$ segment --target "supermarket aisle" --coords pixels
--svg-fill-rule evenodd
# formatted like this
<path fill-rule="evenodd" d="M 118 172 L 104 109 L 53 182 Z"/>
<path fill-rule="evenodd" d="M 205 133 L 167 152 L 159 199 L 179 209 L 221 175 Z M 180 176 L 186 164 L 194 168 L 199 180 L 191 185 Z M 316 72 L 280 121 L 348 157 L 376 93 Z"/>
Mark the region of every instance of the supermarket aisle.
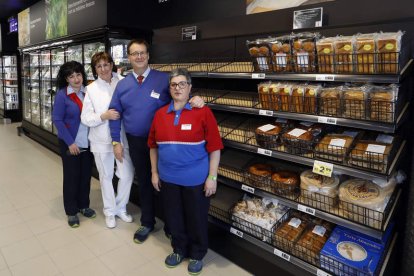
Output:
<path fill-rule="evenodd" d="M 0 276 L 13 275 L 31 276 L 64 275 L 100 275 L 187 275 L 187 260 L 177 268 L 169 269 L 164 266 L 163 260 L 171 251 L 168 240 L 164 236 L 161 223 L 157 223 L 157 231 L 142 245 L 133 244 L 132 235 L 137 227 L 137 223 L 128 224 L 118 220 L 116 229 L 109 230 L 105 227 L 99 183 L 94 178 L 91 190 L 91 207 L 97 211 L 97 218 L 90 220 L 80 216 L 82 226 L 72 230 L 67 224 L 63 208 L 61 188 L 62 182 L 61 161 L 59 156 L 25 136 L 18 137 L 16 129 L 19 124 L 0 125 Z M 214 252 L 210 250 L 204 261 L 205 266 L 201 275 L 249 275 L 245 271 Z M 139 208 L 132 204 L 127 207 L 136 221 L 139 217 Z"/>

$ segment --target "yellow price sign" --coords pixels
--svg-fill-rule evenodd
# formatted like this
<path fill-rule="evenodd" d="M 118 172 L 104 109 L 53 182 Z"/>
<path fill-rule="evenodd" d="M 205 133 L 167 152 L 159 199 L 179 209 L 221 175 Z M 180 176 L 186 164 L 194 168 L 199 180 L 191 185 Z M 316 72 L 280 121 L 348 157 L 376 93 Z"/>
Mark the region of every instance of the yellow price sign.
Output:
<path fill-rule="evenodd" d="M 314 162 L 313 168 L 312 172 L 317 174 L 329 177 L 331 177 L 333 172 L 333 164 L 316 160 Z"/>

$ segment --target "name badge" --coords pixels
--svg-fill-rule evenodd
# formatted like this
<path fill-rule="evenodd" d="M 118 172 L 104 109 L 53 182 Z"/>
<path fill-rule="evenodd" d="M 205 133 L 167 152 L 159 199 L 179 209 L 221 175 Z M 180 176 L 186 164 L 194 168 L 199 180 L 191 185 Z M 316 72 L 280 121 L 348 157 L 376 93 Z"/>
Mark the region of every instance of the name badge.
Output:
<path fill-rule="evenodd" d="M 152 91 L 150 96 L 153 98 L 159 99 L 160 95 L 160 94 L 156 92 L 154 90 Z"/>
<path fill-rule="evenodd" d="M 182 124 L 181 126 L 181 130 L 191 130 L 192 125 L 190 124 Z"/>

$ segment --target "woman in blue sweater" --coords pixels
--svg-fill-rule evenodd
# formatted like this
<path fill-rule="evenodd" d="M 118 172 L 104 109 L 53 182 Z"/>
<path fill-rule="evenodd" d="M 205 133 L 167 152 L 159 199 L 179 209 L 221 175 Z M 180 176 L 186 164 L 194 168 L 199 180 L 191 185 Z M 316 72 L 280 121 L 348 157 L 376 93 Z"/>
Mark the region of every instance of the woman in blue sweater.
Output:
<path fill-rule="evenodd" d="M 74 228 L 80 225 L 77 213 L 79 212 L 89 218 L 94 218 L 96 215 L 95 211 L 89 208 L 89 200 L 91 173 L 93 156 L 89 150 L 88 137 L 88 128 L 82 124 L 80 116 L 82 111 L 86 81 L 86 76 L 83 65 L 75 61 L 69 61 L 61 66 L 57 78 L 57 83 L 58 91 L 55 98 L 52 115 L 53 122 L 58 131 L 60 154 L 62 159 L 63 169 L 63 197 L 65 212 L 68 217 L 68 225 Z"/>

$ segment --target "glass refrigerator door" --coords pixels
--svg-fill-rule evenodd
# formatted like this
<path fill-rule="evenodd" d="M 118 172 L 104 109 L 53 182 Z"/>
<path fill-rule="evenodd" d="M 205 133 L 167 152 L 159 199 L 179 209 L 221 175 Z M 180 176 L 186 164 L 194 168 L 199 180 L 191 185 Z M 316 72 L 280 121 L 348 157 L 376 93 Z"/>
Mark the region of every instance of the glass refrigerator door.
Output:
<path fill-rule="evenodd" d="M 22 57 L 22 86 L 23 108 L 23 119 L 27 121 L 31 121 L 31 97 L 30 78 L 31 74 L 30 73 L 30 55 L 28 54 L 23 54 Z"/>
<path fill-rule="evenodd" d="M 15 56 L 3 56 L 3 65 L 4 65 L 3 69 L 4 83 L 3 81 L 4 91 L 5 109 L 10 110 L 19 109 L 18 96 L 18 90 L 17 57 Z"/>
<path fill-rule="evenodd" d="M 63 65 L 65 60 L 65 50 L 64 48 L 61 48 L 57 49 L 52 49 L 51 52 L 51 84 L 52 90 L 49 91 L 49 96 L 49 100 L 51 108 L 52 111 L 53 109 L 54 97 L 54 93 L 58 92 L 57 91 L 57 75 L 59 71 L 61 65 Z M 52 123 L 51 116 L 49 116 L 48 123 L 53 130 L 53 133 L 57 134 L 57 130 L 53 125 Z"/>
<path fill-rule="evenodd" d="M 41 127 L 46 130 L 52 132 L 51 113 L 51 102 L 50 91 L 52 87 L 51 84 L 51 76 L 52 72 L 51 61 L 51 54 L 50 50 L 42 50 L 40 56 L 41 57 L 40 64 L 40 97 L 41 103 L 40 107 L 41 115 Z"/>
<path fill-rule="evenodd" d="M 68 47 L 66 51 L 66 61 L 76 61 L 80 63 L 82 63 L 83 59 L 82 54 L 82 45 L 75 45 Z"/>
<path fill-rule="evenodd" d="M 91 59 L 93 55 L 97 52 L 101 52 L 105 51 L 105 44 L 100 42 L 95 42 L 97 43 L 92 43 L 84 44 L 84 63 L 85 71 L 87 76 L 88 82 L 95 80 L 92 70 L 91 65 Z"/>
<path fill-rule="evenodd" d="M 110 42 L 111 46 L 110 47 L 110 53 L 114 60 L 114 63 L 118 69 L 117 72 L 122 75 L 126 74 L 126 72 L 132 68 L 128 60 L 127 50 L 127 46 L 129 42 L 129 40 L 123 39 L 112 39 L 111 37 Z"/>
<path fill-rule="evenodd" d="M 40 60 L 39 56 L 40 52 L 34 52 L 30 54 L 30 76 L 29 87 L 30 91 L 31 113 L 31 122 L 36 125 L 40 127 L 40 73 L 41 75 L 40 68 Z"/>
<path fill-rule="evenodd" d="M 4 81 L 3 76 L 3 60 L 1 56 L 0 58 L 0 115 L 4 115 L 4 105 L 5 107 L 4 100 L 4 92 L 3 85 Z"/>

